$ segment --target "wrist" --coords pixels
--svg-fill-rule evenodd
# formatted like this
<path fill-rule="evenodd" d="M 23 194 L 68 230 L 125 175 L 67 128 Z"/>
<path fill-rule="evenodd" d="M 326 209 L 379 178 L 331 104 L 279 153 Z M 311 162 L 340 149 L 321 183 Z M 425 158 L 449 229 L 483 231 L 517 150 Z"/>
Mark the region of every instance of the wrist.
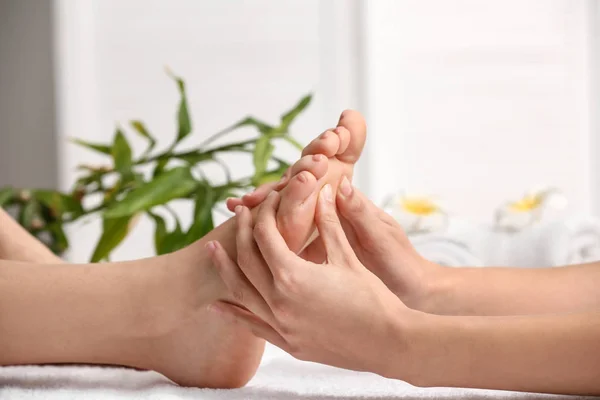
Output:
<path fill-rule="evenodd" d="M 404 303 L 412 309 L 431 314 L 440 314 L 442 299 L 447 297 L 446 292 L 451 288 L 448 284 L 449 276 L 453 272 L 451 268 L 445 267 L 425 259 L 420 259 L 419 271 L 421 272 L 411 296 L 407 299 L 403 299 Z"/>
<path fill-rule="evenodd" d="M 388 336 L 382 342 L 382 349 L 380 353 L 381 360 L 380 369 L 375 372 L 384 377 L 392 379 L 399 379 L 414 384 L 413 377 L 418 369 L 415 364 L 420 356 L 418 349 L 422 348 L 423 334 L 427 332 L 427 325 L 431 324 L 428 320 L 429 315 L 417 310 L 411 309 L 405 307 L 402 309 L 389 314 L 389 328 L 387 332 Z"/>

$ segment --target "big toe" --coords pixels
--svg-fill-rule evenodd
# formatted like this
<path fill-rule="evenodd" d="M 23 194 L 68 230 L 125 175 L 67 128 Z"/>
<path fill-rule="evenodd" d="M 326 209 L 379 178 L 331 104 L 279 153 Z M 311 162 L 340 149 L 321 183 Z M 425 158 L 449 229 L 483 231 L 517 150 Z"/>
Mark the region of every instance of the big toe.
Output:
<path fill-rule="evenodd" d="M 366 141 L 367 131 L 366 122 L 362 114 L 354 110 L 344 110 L 341 115 L 338 124 L 339 131 L 347 131 L 349 135 L 349 138 L 347 146 L 342 147 L 342 152 L 337 154 L 338 159 L 344 162 L 353 164 L 357 162 L 363 150 Z"/>
<path fill-rule="evenodd" d="M 303 171 L 292 177 L 289 183 L 281 192 L 281 200 L 277 214 L 277 218 L 278 228 L 290 249 L 295 252 L 299 252 L 304 246 L 310 238 L 314 230 L 314 216 L 318 194 L 318 180 L 313 174 L 307 171 Z"/>

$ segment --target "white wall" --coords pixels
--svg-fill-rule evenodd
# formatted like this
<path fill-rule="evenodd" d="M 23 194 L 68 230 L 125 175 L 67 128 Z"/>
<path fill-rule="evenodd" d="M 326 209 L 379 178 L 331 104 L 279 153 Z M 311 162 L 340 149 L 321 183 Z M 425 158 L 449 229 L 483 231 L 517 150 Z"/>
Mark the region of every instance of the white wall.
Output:
<path fill-rule="evenodd" d="M 589 72 L 588 68 L 589 46 L 588 2 L 561 0 L 508 1 L 444 0 L 407 1 L 387 0 L 368 2 L 369 121 L 374 132 L 370 144 L 370 194 L 380 200 L 391 190 L 410 188 L 439 194 L 456 213 L 489 220 L 496 205 L 536 184 L 553 185 L 563 189 L 571 200 L 573 207 L 585 212 L 590 210 L 591 189 L 590 184 Z"/>
<path fill-rule="evenodd" d="M 358 0 L 217 1 L 56 0 L 60 135 L 110 141 L 115 122 L 141 117 L 164 142 L 173 134 L 177 92 L 162 70 L 165 64 L 187 79 L 196 134 L 190 145 L 249 113 L 275 121 L 281 111 L 309 90 L 316 93 L 315 102 L 294 128 L 296 137 L 305 142 L 334 123 L 340 110 L 351 106 L 365 112 L 370 126 L 367 150 L 358 172 L 359 186 L 378 202 L 388 193 L 402 189 L 416 189 L 441 195 L 453 211 L 487 221 L 498 204 L 538 183 L 562 187 L 578 210 L 590 211 L 593 189 L 590 117 L 590 43 L 592 1 L 544 0 L 519 1 L 435 0 Z M 117 258 L 133 258 L 150 255 L 152 224 L 143 220 L 135 235 L 118 251 Z M 98 224 L 76 227 L 71 260 L 87 260 L 98 234 Z M 88 154 L 68 145 L 61 148 L 61 186 L 66 189 L 74 179 L 73 168 L 78 162 L 91 160 Z M 229 160 L 241 169 L 246 160 Z"/>
<path fill-rule="evenodd" d="M 94 141 L 111 141 L 115 124 L 140 117 L 166 146 L 175 133 L 175 111 L 178 99 L 176 87 L 163 71 L 166 65 L 186 79 L 195 134 L 185 143 L 191 146 L 249 114 L 275 122 L 284 111 L 310 91 L 316 94 L 313 104 L 293 128 L 295 138 L 306 143 L 326 128 L 334 126 L 340 111 L 355 104 L 357 97 L 348 81 L 355 72 L 346 59 L 354 57 L 354 42 L 350 47 L 344 43 L 352 36 L 346 35 L 332 43 L 334 37 L 350 30 L 346 25 L 334 31 L 339 4 L 353 4 L 337 1 L 321 3 L 317 0 L 269 1 L 232 1 L 226 2 L 183 0 L 168 1 L 129 0 L 77 1 L 57 1 L 58 48 L 60 53 L 58 79 L 61 89 L 61 135 L 82 137 Z M 153 227 L 149 220 L 143 220 L 133 236 L 118 251 L 115 258 L 135 258 L 149 255 Z M 80 261 L 88 258 L 98 236 L 99 222 L 75 227 L 70 259 Z M 62 147 L 61 186 L 68 189 L 75 178 L 74 168 L 79 162 L 100 161 L 70 144 Z M 238 173 L 252 166 L 250 158 L 227 159 Z M 288 147 L 280 150 L 292 160 L 300 154 Z M 343 18 L 355 18 L 344 8 Z M 136 142 L 138 152 L 142 143 Z M 180 207 L 183 214 L 190 211 Z"/>

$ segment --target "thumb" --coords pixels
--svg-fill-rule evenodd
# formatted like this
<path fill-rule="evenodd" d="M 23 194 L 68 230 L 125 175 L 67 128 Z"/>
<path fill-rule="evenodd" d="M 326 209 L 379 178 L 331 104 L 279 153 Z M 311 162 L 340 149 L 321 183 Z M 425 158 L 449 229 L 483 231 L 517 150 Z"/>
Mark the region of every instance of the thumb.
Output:
<path fill-rule="evenodd" d="M 349 267 L 353 267 L 357 261 L 355 254 L 349 243 L 341 224 L 335 208 L 331 185 L 327 184 L 320 191 L 315 217 L 317 228 L 322 239 L 326 254 L 329 261 L 334 264 L 342 264 Z"/>
<path fill-rule="evenodd" d="M 339 186 L 336 204 L 341 215 L 348 224 L 352 227 L 357 239 L 360 243 L 365 243 L 371 241 L 385 233 L 381 229 L 381 225 L 376 222 L 381 220 L 380 210 L 363 194 L 354 188 L 345 176 Z"/>

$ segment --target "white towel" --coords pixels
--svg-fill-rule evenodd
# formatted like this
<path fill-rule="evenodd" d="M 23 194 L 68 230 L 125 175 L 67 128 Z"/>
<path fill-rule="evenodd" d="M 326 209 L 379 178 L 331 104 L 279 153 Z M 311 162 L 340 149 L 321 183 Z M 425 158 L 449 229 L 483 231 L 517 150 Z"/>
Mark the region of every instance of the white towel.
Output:
<path fill-rule="evenodd" d="M 319 400 L 367 399 L 373 400 L 462 399 L 546 399 L 550 400 L 567 399 L 572 400 L 585 398 L 572 396 L 556 396 L 513 392 L 452 388 L 417 388 L 401 381 L 386 379 L 373 374 L 349 371 L 312 363 L 301 362 L 280 351 L 276 355 L 263 362 L 256 375 L 246 387 L 233 390 L 196 389 L 179 387 L 157 373 L 118 368 L 75 366 L 58 367 L 54 366 L 29 366 L 0 368 L 0 399 L 14 400 L 27 399 L 35 400 L 100 399 L 104 400 L 123 399 L 131 400 L 142 399 L 170 400 L 181 399 L 235 399 Z"/>
<path fill-rule="evenodd" d="M 467 244 L 459 238 L 457 238 L 442 234 L 424 234 L 409 237 L 411 242 L 419 254 L 428 260 L 447 267 L 476 266 L 483 266 L 482 260 L 475 256 Z"/>
<path fill-rule="evenodd" d="M 486 240 L 490 242 L 484 262 L 488 265 L 534 267 L 543 267 L 560 266 L 572 264 L 591 262 L 600 260 L 600 221 L 594 217 L 571 217 L 556 221 L 538 223 L 521 231 L 512 233 L 499 231 L 490 233 Z M 499 250 L 494 252 L 493 248 Z"/>

